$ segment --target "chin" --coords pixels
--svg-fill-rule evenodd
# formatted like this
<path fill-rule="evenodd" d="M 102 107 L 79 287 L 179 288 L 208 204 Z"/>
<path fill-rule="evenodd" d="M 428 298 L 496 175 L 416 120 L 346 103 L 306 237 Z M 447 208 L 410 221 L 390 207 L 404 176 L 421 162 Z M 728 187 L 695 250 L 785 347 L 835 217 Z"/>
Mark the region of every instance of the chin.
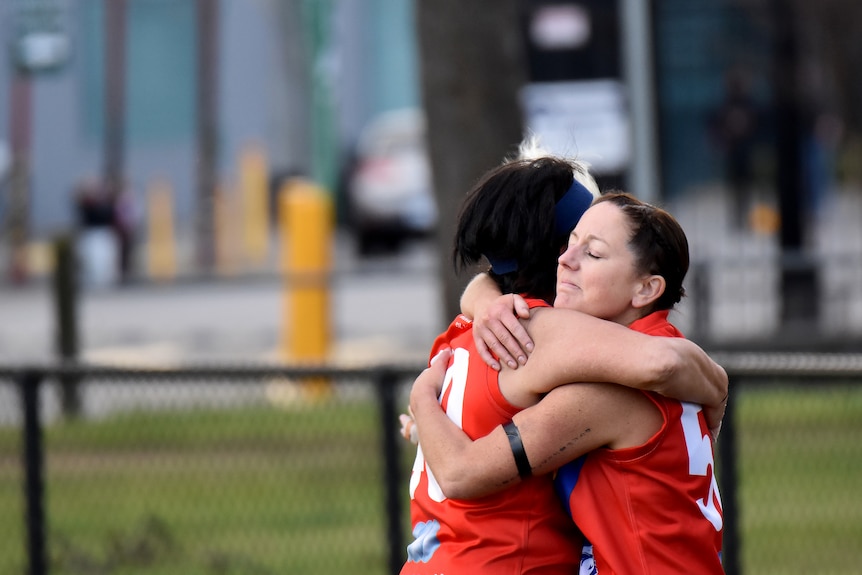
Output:
<path fill-rule="evenodd" d="M 553 302 L 553 306 L 557 308 L 572 309 L 576 308 L 572 298 L 566 294 L 558 294 Z"/>

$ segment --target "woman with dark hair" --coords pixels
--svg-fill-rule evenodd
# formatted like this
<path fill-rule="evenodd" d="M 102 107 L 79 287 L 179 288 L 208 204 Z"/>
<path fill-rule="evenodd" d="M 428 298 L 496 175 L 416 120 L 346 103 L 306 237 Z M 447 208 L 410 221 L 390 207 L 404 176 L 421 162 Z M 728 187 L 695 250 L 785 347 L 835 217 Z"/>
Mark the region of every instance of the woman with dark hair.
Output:
<path fill-rule="evenodd" d="M 460 349 L 444 353 L 415 381 L 409 402 L 416 421 L 421 449 L 440 494 L 463 506 L 508 493 L 541 477 L 550 482 L 552 472 L 558 470 L 555 482 L 567 510 L 586 540 L 580 560 L 580 573 L 723 573 L 720 560 L 722 524 L 721 503 L 714 475 L 711 437 L 701 405 L 674 400 L 657 393 L 609 383 L 583 383 L 559 386 L 561 370 L 584 351 L 603 355 L 616 353 L 618 364 L 637 363 L 638 348 L 625 346 L 621 340 L 596 338 L 594 331 L 579 339 L 580 328 L 550 327 L 542 318 L 563 317 L 582 312 L 643 334 L 651 341 L 683 341 L 681 333 L 667 320 L 669 311 L 684 295 L 682 283 L 688 268 L 688 244 L 682 228 L 668 213 L 626 194 L 615 193 L 599 197 L 571 232 L 567 249 L 559 258 L 554 309 L 532 309 L 526 328 L 537 344 L 529 362 L 516 370 L 503 369 L 499 378 L 500 393 L 526 407 L 479 439 L 454 423 L 448 405 L 457 404 L 463 360 L 459 360 Z M 513 394 L 510 389 L 527 385 L 546 391 L 527 408 L 529 396 Z M 460 565 L 468 566 L 473 556 L 465 552 Z M 571 377 L 568 381 L 609 381 Z M 498 512 L 507 511 L 504 496 Z"/>
<path fill-rule="evenodd" d="M 455 261 L 464 267 L 486 257 L 492 266 L 489 275 L 500 289 L 514 289 L 525 295 L 539 322 L 561 315 L 579 335 L 580 342 L 570 342 L 572 349 L 564 355 L 566 367 L 552 377 L 538 377 L 537 360 L 522 369 L 497 371 L 486 366 L 474 344 L 471 320 L 461 314 L 435 342 L 430 357 L 454 349 L 447 379 L 449 392 L 440 399 L 451 419 L 470 438 L 479 438 L 510 422 L 519 411 L 534 404 L 556 386 L 576 381 L 608 381 L 639 388 L 653 389 L 709 403 L 727 385 L 726 374 L 695 345 L 682 339 L 649 337 L 612 322 L 575 312 L 542 313 L 554 295 L 553 264 L 565 247 L 568 235 L 594 198 L 594 183 L 580 164 L 541 155 L 528 157 L 522 148 L 520 158 L 503 164 L 485 176 L 467 197 L 459 218 L 455 247 Z M 428 468 L 420 443 L 410 483 L 411 516 L 414 538 L 401 574 L 459 572 L 468 567 L 481 573 L 570 573 L 578 567 L 581 551 L 580 538 L 558 502 L 550 476 L 536 476 L 519 482 L 507 491 L 471 501 L 450 500 L 435 477 L 438 467 Z"/>
<path fill-rule="evenodd" d="M 554 299 L 556 276 L 556 260 L 566 243 L 569 234 L 581 215 L 599 194 L 596 185 L 582 164 L 550 156 L 531 157 L 535 152 L 522 148 L 519 159 L 506 163 L 488 174 L 469 193 L 459 215 L 453 251 L 453 259 L 461 270 L 487 259 L 491 266 L 489 276 L 507 293 L 524 293 L 549 302 Z"/>

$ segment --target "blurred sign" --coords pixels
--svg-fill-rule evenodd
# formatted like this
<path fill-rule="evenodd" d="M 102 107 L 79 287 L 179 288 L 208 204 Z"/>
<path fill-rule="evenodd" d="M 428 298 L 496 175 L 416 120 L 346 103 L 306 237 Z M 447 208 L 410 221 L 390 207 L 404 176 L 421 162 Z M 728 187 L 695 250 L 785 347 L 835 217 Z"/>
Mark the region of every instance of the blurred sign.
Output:
<path fill-rule="evenodd" d="M 571 4 L 569 5 L 550 5 L 538 7 L 532 15 L 529 24 L 529 37 L 533 44 L 542 50 L 560 50 L 581 48 L 590 41 L 592 33 L 590 16 L 586 9 L 579 5 Z"/>
<path fill-rule="evenodd" d="M 528 129 L 539 138 L 541 145 L 552 153 L 572 157 L 588 162 L 594 174 L 614 174 L 624 171 L 628 166 L 631 154 L 629 120 L 623 83 L 617 80 L 606 79 L 535 83 L 527 85 L 521 95 Z"/>
<path fill-rule="evenodd" d="M 12 54 L 15 64 L 24 71 L 37 72 L 59 68 L 68 60 L 70 52 L 70 41 L 63 23 L 63 14 L 58 0 L 20 0 L 15 3 L 12 15 L 14 23 L 14 33 L 12 43 Z"/>

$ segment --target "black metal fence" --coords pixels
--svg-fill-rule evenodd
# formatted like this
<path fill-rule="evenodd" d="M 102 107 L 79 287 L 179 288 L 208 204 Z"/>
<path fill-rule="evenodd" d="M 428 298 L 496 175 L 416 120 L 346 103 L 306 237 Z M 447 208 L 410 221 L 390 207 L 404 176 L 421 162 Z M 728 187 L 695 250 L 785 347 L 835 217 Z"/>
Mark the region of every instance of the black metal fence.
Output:
<path fill-rule="evenodd" d="M 409 528 L 406 481 L 414 449 L 399 437 L 397 415 L 405 408 L 407 386 L 422 366 L 322 367 L 221 366 L 138 369 L 69 363 L 53 365 L 0 365 L 0 509 L 0 572 L 29 574 L 186 573 L 397 573 L 402 565 Z M 725 566 L 727 573 L 855 573 L 862 562 L 862 441 L 862 355 L 814 354 L 714 353 L 732 377 L 731 401 L 717 448 L 717 467 L 725 517 Z"/>

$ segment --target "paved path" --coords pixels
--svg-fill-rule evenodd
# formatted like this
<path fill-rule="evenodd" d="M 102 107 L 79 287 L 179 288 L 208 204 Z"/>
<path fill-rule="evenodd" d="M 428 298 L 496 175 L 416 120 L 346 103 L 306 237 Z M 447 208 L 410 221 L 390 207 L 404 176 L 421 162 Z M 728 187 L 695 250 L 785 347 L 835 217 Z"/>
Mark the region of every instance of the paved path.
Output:
<path fill-rule="evenodd" d="M 279 359 L 281 332 L 294 328 L 282 310 L 285 297 L 281 281 L 273 275 L 206 281 L 184 280 L 171 285 L 133 285 L 121 288 L 82 289 L 79 306 L 80 346 L 83 358 L 101 361 L 145 362 L 172 361 L 251 361 Z M 428 242 L 412 244 L 400 253 L 362 261 L 352 256 L 352 246 L 345 240 L 341 245 L 330 288 L 331 306 L 332 349 L 335 359 L 379 361 L 415 358 L 417 351 L 427 349 L 440 327 L 441 308 L 434 250 Z M 24 288 L 0 288 L 0 361 L 43 360 L 53 356 L 55 336 L 54 305 L 49 283 L 40 280 Z"/>

